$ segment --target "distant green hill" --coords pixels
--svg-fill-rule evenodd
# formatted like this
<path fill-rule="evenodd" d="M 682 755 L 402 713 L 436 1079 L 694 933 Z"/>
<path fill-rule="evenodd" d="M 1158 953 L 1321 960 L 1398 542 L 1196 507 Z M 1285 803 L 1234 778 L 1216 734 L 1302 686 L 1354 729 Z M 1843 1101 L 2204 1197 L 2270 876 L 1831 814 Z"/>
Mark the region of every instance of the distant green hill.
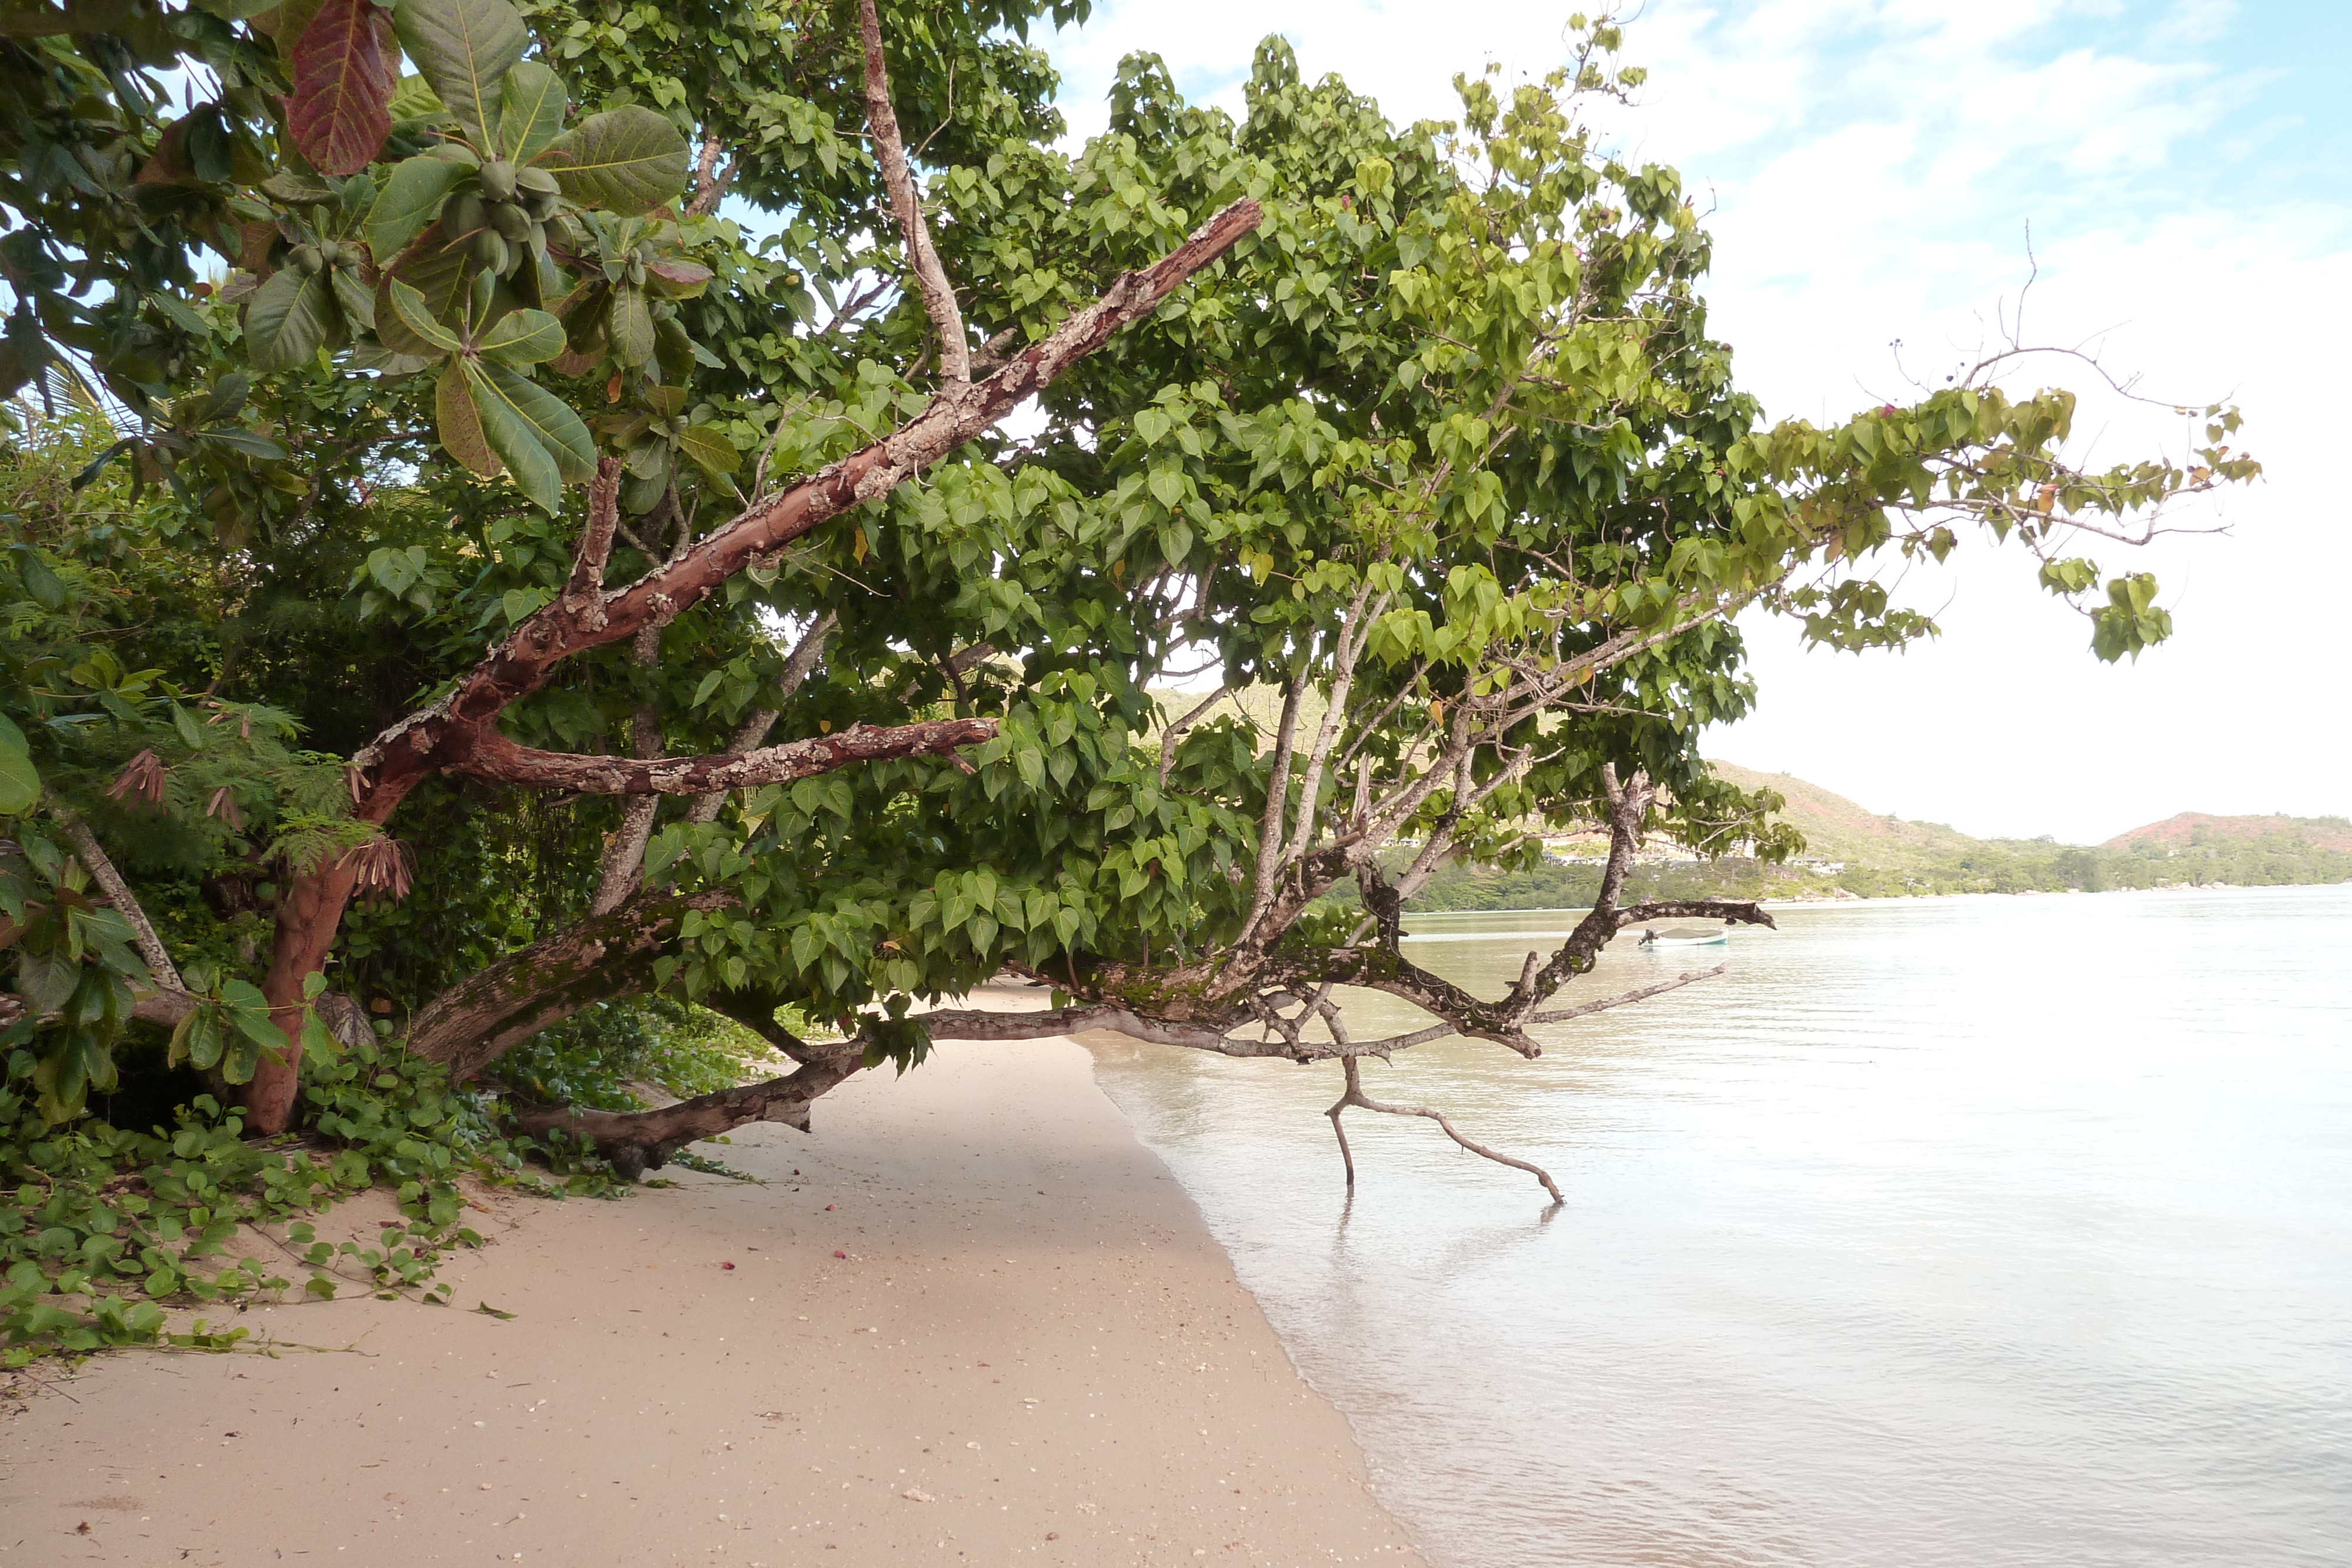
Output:
<path fill-rule="evenodd" d="M 2063 845 L 2048 840 L 1979 840 L 1949 827 L 1880 815 L 1804 779 L 1717 763 L 1717 772 L 1745 789 L 1772 789 L 1786 800 L 1779 816 L 1806 836 L 1807 852 L 1790 864 L 1775 866 L 1736 856 L 1707 862 L 1655 857 L 1637 869 L 1627 897 L 1834 898 L 1992 893 L 2020 894 L 2184 886 L 2316 884 L 2352 881 L 2352 822 L 2344 818 L 2218 817 L 2190 813 L 2134 830 L 2098 846 Z M 1599 883 L 1596 865 L 1550 862 L 1512 873 L 1453 864 L 1439 872 L 1408 907 L 1424 911 L 1570 908 L 1589 905 Z"/>
<path fill-rule="evenodd" d="M 1807 780 L 1717 761 L 1716 772 L 1746 789 L 1770 789 L 1785 799 L 1778 816 L 1805 836 L 1806 852 L 1789 865 L 1769 865 L 1738 856 L 1708 861 L 1651 854 L 1635 873 L 1629 897 L 1830 898 L 1991 893 L 2020 894 L 2176 886 L 2317 884 L 2352 881 L 2352 819 L 2184 814 L 2133 830 L 2097 846 L 2064 845 L 2047 840 L 1979 840 L 1948 826 L 1881 815 Z M 1588 907 L 1598 885 L 1599 868 L 1588 862 L 1605 846 L 1597 840 L 1570 847 L 1578 861 L 1553 859 L 1521 872 L 1454 865 L 1442 868 L 1407 906 L 1422 912 Z M 1231 696 L 1219 712 L 1245 714 L 1269 734 L 1279 718 L 1280 696 L 1270 687 L 1252 687 Z M 1152 693 L 1171 717 L 1189 712 L 1201 696 L 1164 690 Z M 1309 695 L 1301 727 L 1308 732 L 1322 718 L 1320 698 Z M 1350 884 L 1336 893 L 1344 902 L 1354 894 Z"/>

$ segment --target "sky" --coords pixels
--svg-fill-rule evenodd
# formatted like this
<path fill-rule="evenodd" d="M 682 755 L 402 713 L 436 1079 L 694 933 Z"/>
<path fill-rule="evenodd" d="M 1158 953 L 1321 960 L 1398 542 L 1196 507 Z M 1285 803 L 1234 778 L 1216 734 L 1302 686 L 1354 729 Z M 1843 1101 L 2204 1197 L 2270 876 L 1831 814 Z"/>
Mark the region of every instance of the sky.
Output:
<path fill-rule="evenodd" d="M 2026 340 L 2096 350 L 2103 365 L 2165 402 L 2239 402 L 2266 479 L 2175 521 L 2210 531 L 2087 551 L 2105 569 L 2154 570 L 2179 626 L 2172 641 L 2122 666 L 2093 660 L 2087 622 L 2035 588 L 2028 557 L 1985 544 L 1903 580 L 1899 598 L 1938 615 L 1944 636 L 1897 654 L 1808 652 L 1778 622 L 1746 621 L 1762 696 L 1754 716 L 1709 737 L 1710 756 L 1807 779 L 1882 811 L 1981 834 L 2092 842 L 2182 810 L 2352 815 L 2352 691 L 2337 619 L 2352 612 L 2352 509 L 2331 460 L 2347 448 L 2341 383 L 2352 350 L 2352 0 L 1652 0 L 1628 26 L 1622 60 L 1651 71 L 1635 109 L 1606 122 L 1622 153 L 1679 167 L 1717 236 L 1710 319 L 1770 414 L 1827 419 L 1913 394 L 1989 339 L 2024 289 Z M 1128 51 L 1158 51 L 1187 94 L 1237 111 L 1254 46 L 1268 31 L 1288 37 L 1310 78 L 1335 71 L 1399 120 L 1450 117 L 1455 70 L 1538 76 L 1562 61 L 1568 6 L 1471 0 L 1195 0 L 1181 7 L 1110 0 L 1084 26 L 1048 37 L 1074 133 L 1098 131 L 1110 73 Z M 2085 392 L 2075 455 L 2095 461 L 2185 450 L 2189 432 L 2171 413 L 2089 392 L 2086 370 L 2048 362 L 2020 379 Z"/>

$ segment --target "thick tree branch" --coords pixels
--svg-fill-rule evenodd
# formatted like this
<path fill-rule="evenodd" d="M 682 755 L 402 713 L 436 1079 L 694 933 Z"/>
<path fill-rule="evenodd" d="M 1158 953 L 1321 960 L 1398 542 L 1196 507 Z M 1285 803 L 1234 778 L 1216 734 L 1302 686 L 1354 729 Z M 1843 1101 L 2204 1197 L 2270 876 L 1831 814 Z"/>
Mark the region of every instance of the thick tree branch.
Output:
<path fill-rule="evenodd" d="M 600 861 L 598 883 L 590 904 L 591 915 L 606 915 L 635 894 L 642 883 L 644 855 L 659 810 L 659 796 L 651 793 L 632 799 L 624 810 L 623 821 L 604 846 Z M 632 749 L 640 760 L 660 759 L 665 750 L 658 707 L 649 699 L 637 704 L 631 719 Z M 659 664 L 661 627 L 651 625 L 640 630 L 633 647 L 633 662 L 642 671 L 654 671 Z"/>
<path fill-rule="evenodd" d="M 1231 686 L 1227 685 L 1220 687 L 1178 719 L 1168 726 L 1162 735 L 1157 779 L 1164 785 L 1172 768 L 1177 745 L 1182 737 L 1213 709 L 1230 695 Z"/>
<path fill-rule="evenodd" d="M 863 1041 L 852 1041 L 835 1053 L 807 1061 L 789 1075 L 701 1095 L 667 1107 L 635 1113 L 615 1113 L 564 1107 L 524 1111 L 513 1119 L 519 1129 L 537 1136 L 560 1130 L 592 1141 L 621 1175 L 633 1180 L 647 1168 L 658 1168 L 680 1147 L 753 1121 L 772 1121 L 808 1132 L 810 1103 L 863 1068 Z"/>
<path fill-rule="evenodd" d="M 518 1042 L 594 1003 L 643 989 L 651 981 L 646 967 L 651 956 L 671 939 L 688 911 L 717 909 L 735 902 L 729 894 L 703 893 L 686 896 L 641 894 L 608 915 L 590 918 L 498 961 L 437 996 L 414 1017 L 407 1043 L 412 1052 L 447 1066 L 454 1080 L 472 1077 Z"/>
<path fill-rule="evenodd" d="M 698 795 L 796 780 L 866 760 L 946 753 L 993 738 L 997 725 L 991 719 L 953 719 L 886 727 L 863 727 L 769 747 L 738 756 L 723 752 L 688 758 L 635 758 L 549 752 L 523 747 L 493 731 L 454 770 L 482 778 L 580 793 Z"/>
<path fill-rule="evenodd" d="M 1117 277 L 1101 297 L 981 382 L 946 385 L 921 413 L 891 434 L 779 492 L 761 496 L 736 517 L 620 591 L 604 593 L 593 604 L 567 606 L 560 597 L 526 620 L 439 699 L 385 730 L 353 758 L 356 819 L 382 824 L 417 783 L 461 762 L 496 733 L 499 717 L 509 705 L 543 686 L 557 663 L 633 636 L 645 625 L 665 623 L 721 588 L 731 576 L 855 506 L 879 497 L 979 435 L 1127 325 L 1148 317 L 1191 276 L 1215 262 L 1262 222 L 1258 203 L 1245 199 L 1224 209 L 1160 261 Z M 279 904 L 270 967 L 263 988 L 278 1026 L 293 1037 L 300 1030 L 304 983 L 326 963 L 354 885 L 354 870 L 339 862 L 290 880 Z M 299 1051 L 264 1061 L 245 1097 L 252 1128 L 262 1133 L 280 1131 L 289 1123 L 299 1083 Z M 704 781 L 694 793 L 725 787 Z"/>
<path fill-rule="evenodd" d="M 621 458 L 610 455 L 601 457 L 590 485 L 588 513 L 572 571 L 559 601 L 566 612 L 576 620 L 590 621 L 602 616 L 602 591 L 618 523 L 618 495 L 623 465 Z"/>
<path fill-rule="evenodd" d="M 1246 198 L 1223 210 L 1161 260 L 1116 278 L 1102 297 L 981 382 L 945 389 L 915 418 L 888 436 L 754 504 L 670 562 L 603 599 L 601 617 L 580 618 L 553 602 L 531 616 L 438 701 L 383 732 L 353 759 L 365 777 L 359 815 L 381 822 L 414 784 L 449 763 L 511 703 L 539 689 L 562 660 L 634 635 L 647 621 L 671 619 L 718 590 L 730 577 L 858 503 L 878 497 L 976 437 L 1124 327 L 1151 314 L 1186 279 L 1220 258 L 1262 221 L 1258 204 Z"/>
<path fill-rule="evenodd" d="M 822 653 L 824 643 L 838 622 L 836 613 L 829 609 L 811 625 L 791 652 L 772 699 L 779 706 L 759 707 L 747 716 L 727 747 L 727 756 L 741 757 L 761 747 L 781 714 L 782 706 L 805 681 Z M 726 800 L 728 791 L 716 789 L 698 797 L 688 813 L 688 822 L 700 824 L 715 821 Z"/>
<path fill-rule="evenodd" d="M 1698 981 L 1724 974 L 1728 966 L 1719 964 L 1708 969 L 1685 973 L 1672 979 L 1640 988 L 1611 997 L 1563 1009 L 1532 1013 L 1528 1019 L 1528 1023 L 1556 1023 L 1587 1016 L 1652 998 Z"/>
<path fill-rule="evenodd" d="M 184 984 L 142 905 L 87 824 L 76 814 L 60 807 L 52 812 L 84 866 L 107 896 L 111 906 L 131 927 L 134 945 L 157 986 L 173 992 L 185 992 Z"/>
<path fill-rule="evenodd" d="M 905 244 L 908 260 L 939 341 L 940 373 L 950 384 L 969 382 L 972 374 L 967 334 L 952 287 L 932 244 L 906 154 L 889 89 L 881 32 L 875 0 L 859 0 L 859 17 L 864 56 L 864 88 L 876 155 Z"/>

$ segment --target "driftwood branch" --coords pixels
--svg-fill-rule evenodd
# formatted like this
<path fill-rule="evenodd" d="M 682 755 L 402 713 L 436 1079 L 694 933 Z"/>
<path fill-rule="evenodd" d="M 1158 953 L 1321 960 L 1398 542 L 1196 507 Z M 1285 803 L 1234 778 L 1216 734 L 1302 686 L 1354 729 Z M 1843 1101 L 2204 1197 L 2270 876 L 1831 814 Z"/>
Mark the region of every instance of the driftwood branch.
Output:
<path fill-rule="evenodd" d="M 1340 1101 L 1328 1113 L 1340 1138 L 1349 1187 L 1355 1183 L 1352 1159 L 1348 1151 L 1339 1116 L 1350 1105 L 1384 1114 L 1423 1118 L 1433 1121 L 1458 1145 L 1488 1160 L 1533 1175 L 1558 1205 L 1565 1199 L 1553 1179 L 1542 1167 L 1483 1145 L 1463 1135 L 1442 1113 L 1427 1107 L 1394 1104 L 1373 1100 L 1361 1092 L 1359 1059 L 1351 1056 L 1343 1060 L 1346 1087 Z"/>

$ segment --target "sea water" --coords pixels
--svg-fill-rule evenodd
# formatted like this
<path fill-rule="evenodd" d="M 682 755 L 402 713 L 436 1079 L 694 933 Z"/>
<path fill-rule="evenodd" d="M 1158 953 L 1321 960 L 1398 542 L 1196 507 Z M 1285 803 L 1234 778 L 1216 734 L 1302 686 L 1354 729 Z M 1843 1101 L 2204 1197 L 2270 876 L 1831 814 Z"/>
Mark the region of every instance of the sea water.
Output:
<path fill-rule="evenodd" d="M 1381 1495 L 1441 1568 L 1601 1564 L 2275 1568 L 2352 1563 L 2352 887 L 1877 902 L 1779 910 L 1779 931 L 1735 930 L 1728 946 L 1641 953 L 1622 937 L 1562 1000 L 1588 999 L 1726 961 L 1727 973 L 1627 1008 L 1546 1030 L 1539 1061 L 1457 1040 L 1366 1065 L 1368 1093 L 1444 1110 L 1468 1136 L 1549 1167 L 1568 1198 L 1555 1209 L 1530 1177 L 1458 1151 L 1431 1122 L 1349 1113 L 1359 1178 L 1351 1198 L 1324 1112 L 1339 1092 L 1337 1067 L 1237 1061 L 1097 1037 L 1099 1080 L 1191 1191 L 1307 1376 L 1352 1419 Z M 1414 961 L 1491 996 L 1575 916 L 1517 915 L 1410 918 Z M 1354 1032 L 1413 1027 L 1409 1006 L 1360 995 Z"/>

